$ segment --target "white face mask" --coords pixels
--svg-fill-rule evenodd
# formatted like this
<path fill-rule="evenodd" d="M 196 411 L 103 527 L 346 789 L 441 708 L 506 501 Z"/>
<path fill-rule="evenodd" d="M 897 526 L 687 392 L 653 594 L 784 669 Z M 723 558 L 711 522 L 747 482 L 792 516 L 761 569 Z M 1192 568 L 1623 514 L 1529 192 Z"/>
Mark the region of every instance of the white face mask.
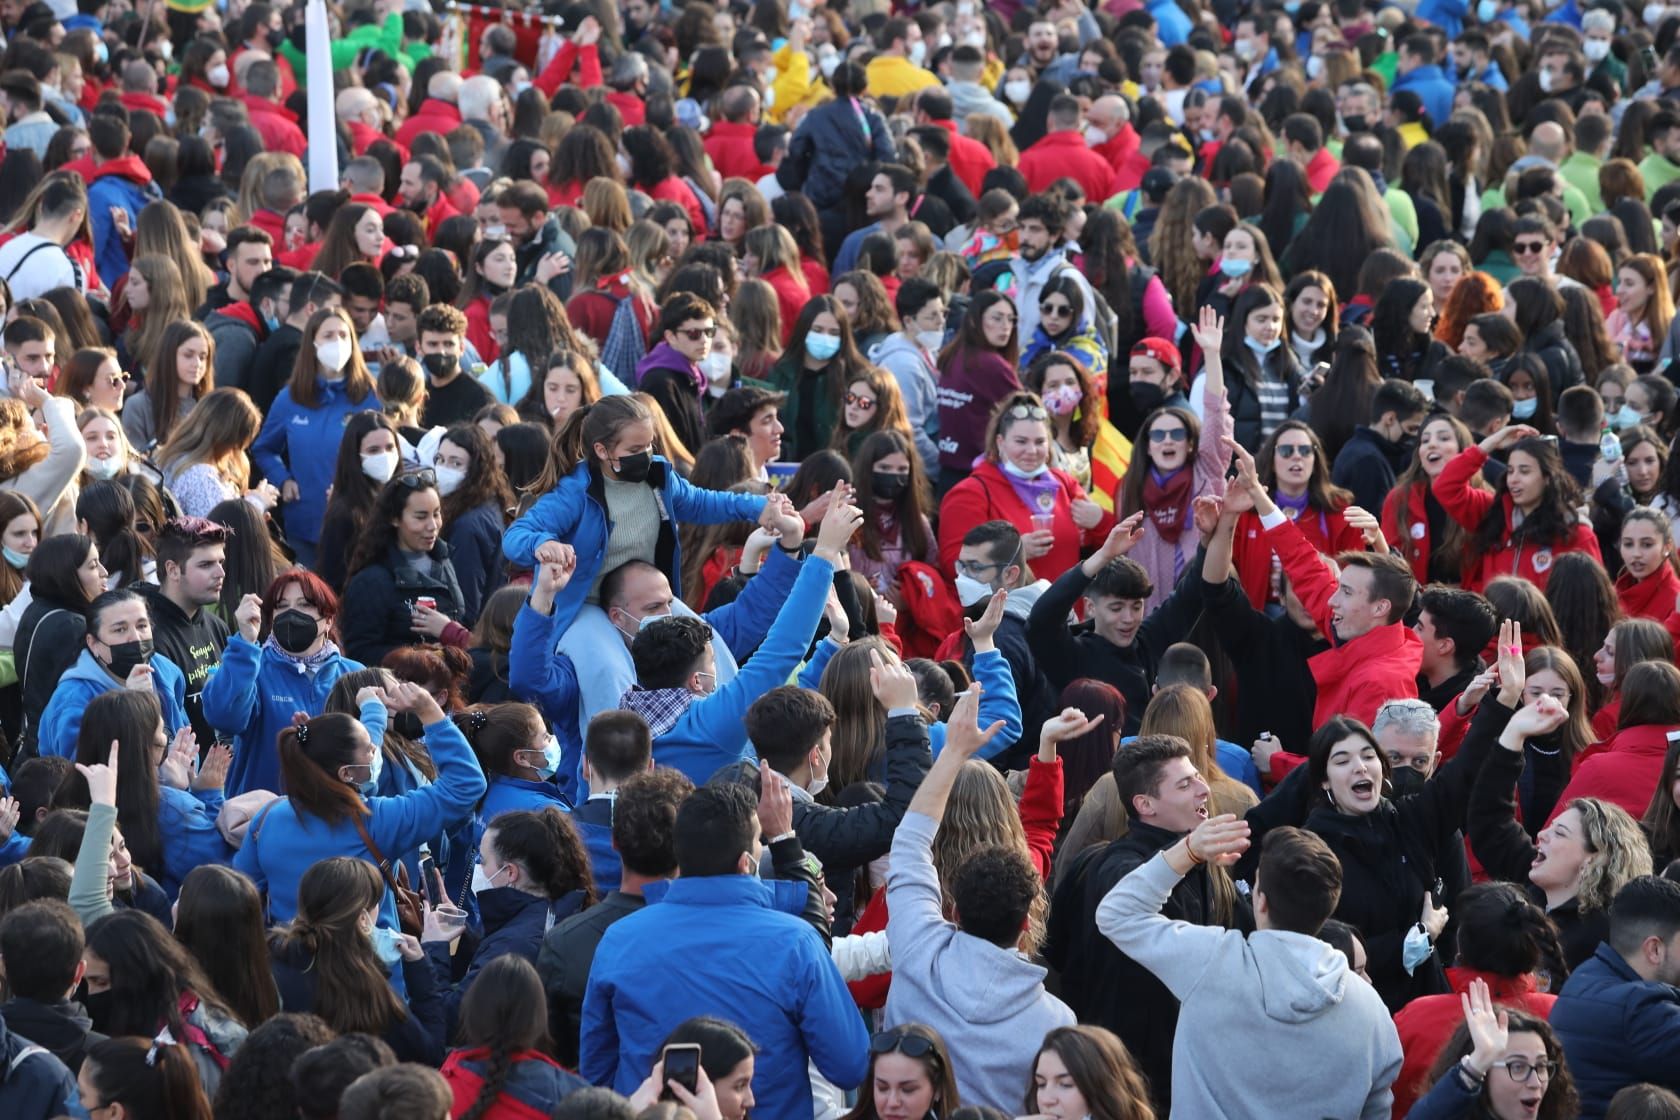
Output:
<path fill-rule="evenodd" d="M 956 577 L 955 585 L 960 604 L 966 608 L 975 605 L 993 595 L 993 588 L 987 584 L 960 573 Z"/>
<path fill-rule="evenodd" d="M 1660 25 L 1668 10 L 1668 5 L 1660 3 L 1648 3 L 1643 10 L 1643 18 L 1646 25 L 1654 30 Z"/>
<path fill-rule="evenodd" d="M 97 480 L 109 480 L 115 477 L 121 471 L 123 464 L 123 458 L 115 454 L 106 459 L 88 459 L 86 465 L 87 473 Z"/>
<path fill-rule="evenodd" d="M 927 54 L 927 46 L 925 40 L 919 40 L 910 46 L 909 51 L 909 59 L 915 66 L 921 66 Z"/>
<path fill-rule="evenodd" d="M 1610 41 L 1588 39 L 1583 44 L 1583 51 L 1585 58 L 1594 63 L 1603 61 L 1609 54 L 1611 46 Z"/>
<path fill-rule="evenodd" d="M 1551 92 L 1555 84 L 1553 72 L 1546 70 L 1540 70 L 1538 76 L 1538 80 L 1540 88 L 1543 92 Z"/>
<path fill-rule="evenodd" d="M 1109 138 L 1104 130 L 1094 125 L 1087 125 L 1084 131 L 1084 138 L 1089 147 L 1097 147 L 1107 143 Z"/>
<path fill-rule="evenodd" d="M 728 353 L 720 351 L 711 351 L 698 364 L 712 386 L 727 386 L 732 377 L 732 357 Z"/>
<path fill-rule="evenodd" d="M 467 472 L 463 469 L 441 465 L 435 465 L 434 470 L 440 495 L 447 496 L 459 489 L 466 479 Z"/>
<path fill-rule="evenodd" d="M 388 481 L 394 476 L 399 459 L 398 452 L 391 450 L 362 456 L 362 470 L 366 476 L 382 484 Z"/>
<path fill-rule="evenodd" d="M 930 352 L 937 353 L 944 342 L 944 332 L 941 330 L 919 331 L 916 336 L 918 344 Z"/>
<path fill-rule="evenodd" d="M 224 64 L 211 68 L 206 72 L 206 76 L 212 86 L 219 89 L 224 88 L 228 85 L 230 78 L 229 68 Z"/>
<path fill-rule="evenodd" d="M 1009 101 L 1018 105 L 1025 103 L 1030 95 L 1032 87 L 1029 81 L 1022 79 L 1017 79 L 1005 83 L 1005 96 Z"/>
<path fill-rule="evenodd" d="M 317 357 L 322 366 L 336 373 L 343 370 L 351 353 L 351 344 L 348 339 L 339 338 L 317 343 L 316 348 Z"/>

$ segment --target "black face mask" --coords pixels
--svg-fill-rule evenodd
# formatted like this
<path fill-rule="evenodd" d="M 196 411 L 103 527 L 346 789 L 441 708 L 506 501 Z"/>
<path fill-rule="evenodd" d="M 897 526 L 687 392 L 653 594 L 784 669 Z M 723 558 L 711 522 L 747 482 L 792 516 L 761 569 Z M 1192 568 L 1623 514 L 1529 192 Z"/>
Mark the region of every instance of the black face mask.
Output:
<path fill-rule="evenodd" d="M 908 475 L 890 472 L 872 471 L 871 478 L 873 492 L 878 497 L 894 501 L 907 490 L 909 483 Z"/>
<path fill-rule="evenodd" d="M 1343 124 L 1349 134 L 1369 131 L 1368 119 L 1362 115 L 1343 116 Z"/>
<path fill-rule="evenodd" d="M 108 645 L 111 656 L 106 664 L 110 672 L 119 679 L 125 680 L 136 666 L 149 662 L 154 650 L 154 644 L 152 638 L 140 638 L 127 642 Z"/>
<path fill-rule="evenodd" d="M 284 32 L 280 30 L 271 28 L 267 32 L 265 36 L 266 41 L 272 49 L 278 50 L 286 40 L 286 36 Z"/>
<path fill-rule="evenodd" d="M 285 651 L 292 654 L 304 654 L 319 636 L 319 624 L 317 620 L 296 609 L 288 609 L 274 616 L 272 632 L 279 646 Z"/>
<path fill-rule="evenodd" d="M 1156 384 L 1144 382 L 1131 382 L 1128 387 L 1129 396 L 1134 406 L 1142 412 L 1148 413 L 1160 406 L 1166 397 L 1164 389 Z"/>
<path fill-rule="evenodd" d="M 422 356 L 422 364 L 427 374 L 432 378 L 441 380 L 450 376 L 452 369 L 458 368 L 459 360 L 456 356 L 443 353 L 434 353 Z"/>
<path fill-rule="evenodd" d="M 646 481 L 651 474 L 652 458 L 650 451 L 644 451 L 633 454 L 621 456 L 616 461 L 617 477 L 619 481 L 637 483 Z"/>
<path fill-rule="evenodd" d="M 87 994 L 80 1001 L 90 1017 L 92 1029 L 100 1033 L 106 1033 L 109 1029 L 112 1001 L 111 992 L 107 991 Z"/>
<path fill-rule="evenodd" d="M 418 740 L 423 736 L 424 730 L 422 722 L 419 716 L 413 712 L 407 711 L 394 713 L 390 725 L 392 730 L 403 738 L 411 740 Z"/>
<path fill-rule="evenodd" d="M 1399 800 L 1422 792 L 1427 780 L 1424 774 L 1415 767 L 1407 765 L 1392 768 L 1389 775 L 1390 795 L 1392 799 Z"/>

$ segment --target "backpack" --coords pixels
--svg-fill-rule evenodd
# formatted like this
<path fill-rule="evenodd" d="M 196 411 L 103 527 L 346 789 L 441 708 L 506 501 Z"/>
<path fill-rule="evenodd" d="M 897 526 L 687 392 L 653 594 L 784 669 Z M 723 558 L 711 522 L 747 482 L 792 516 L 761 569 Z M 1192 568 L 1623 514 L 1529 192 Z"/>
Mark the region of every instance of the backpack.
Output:
<path fill-rule="evenodd" d="M 632 296 L 617 298 L 601 290 L 608 299 L 615 299 L 615 309 L 607 337 L 600 353 L 600 362 L 626 385 L 635 385 L 636 367 L 646 355 L 646 339 L 636 314 Z"/>

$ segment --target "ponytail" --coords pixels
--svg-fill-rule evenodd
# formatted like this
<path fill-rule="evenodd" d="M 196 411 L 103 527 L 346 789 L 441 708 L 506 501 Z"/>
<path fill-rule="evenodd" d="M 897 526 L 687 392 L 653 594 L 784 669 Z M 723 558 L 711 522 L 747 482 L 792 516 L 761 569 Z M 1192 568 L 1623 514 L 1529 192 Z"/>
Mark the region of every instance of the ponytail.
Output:
<path fill-rule="evenodd" d="M 577 830 L 565 813 L 552 805 L 537 811 L 511 811 L 498 815 L 489 827 L 494 833 L 493 848 L 501 859 L 523 864 L 535 886 L 539 886 L 550 900 L 557 899 L 575 891 L 583 891 L 583 906 L 593 905 L 597 899 L 588 853 Z"/>
<path fill-rule="evenodd" d="M 356 720 L 345 714 L 329 713 L 309 719 L 300 713 L 294 717 L 294 723 L 279 734 L 278 747 L 281 775 L 288 799 L 300 813 L 315 816 L 332 825 L 371 814 L 358 791 L 341 781 L 337 772 L 342 766 L 361 765 L 352 753 Z"/>
<path fill-rule="evenodd" d="M 137 1120 L 212 1120 L 212 1110 L 187 1044 L 171 1037 L 167 1031 L 155 1038 L 121 1037 L 102 1040 L 89 1048 L 84 1063 L 89 1081 L 102 1106 L 122 1103 L 126 1115 Z"/>

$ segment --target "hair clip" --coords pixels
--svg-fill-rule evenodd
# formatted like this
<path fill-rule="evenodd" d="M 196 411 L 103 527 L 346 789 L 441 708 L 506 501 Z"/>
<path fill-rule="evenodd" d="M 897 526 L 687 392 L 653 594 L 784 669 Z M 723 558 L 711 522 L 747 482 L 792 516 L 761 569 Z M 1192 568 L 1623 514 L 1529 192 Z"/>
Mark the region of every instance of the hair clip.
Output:
<path fill-rule="evenodd" d="M 471 713 L 469 717 L 469 725 L 474 732 L 479 731 L 483 729 L 488 721 L 486 713 L 482 710 L 478 710 Z"/>
<path fill-rule="evenodd" d="M 306 746 L 309 732 L 309 726 L 306 722 L 295 725 L 297 740 L 300 746 Z"/>
<path fill-rule="evenodd" d="M 176 1041 L 166 1024 L 154 1039 L 146 1054 L 146 1065 L 150 1067 L 154 1066 L 160 1047 L 176 1045 Z"/>

